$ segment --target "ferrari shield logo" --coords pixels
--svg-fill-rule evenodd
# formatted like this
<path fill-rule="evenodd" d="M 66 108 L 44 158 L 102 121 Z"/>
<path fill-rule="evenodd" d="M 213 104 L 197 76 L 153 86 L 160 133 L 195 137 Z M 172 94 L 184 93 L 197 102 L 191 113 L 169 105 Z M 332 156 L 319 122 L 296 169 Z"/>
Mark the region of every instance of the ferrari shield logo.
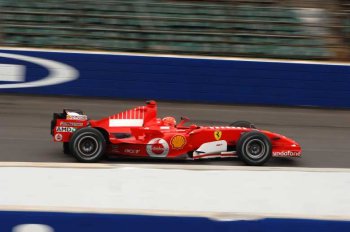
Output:
<path fill-rule="evenodd" d="M 214 136 L 216 140 L 220 140 L 221 136 L 222 136 L 222 132 L 218 130 L 214 132 Z"/>

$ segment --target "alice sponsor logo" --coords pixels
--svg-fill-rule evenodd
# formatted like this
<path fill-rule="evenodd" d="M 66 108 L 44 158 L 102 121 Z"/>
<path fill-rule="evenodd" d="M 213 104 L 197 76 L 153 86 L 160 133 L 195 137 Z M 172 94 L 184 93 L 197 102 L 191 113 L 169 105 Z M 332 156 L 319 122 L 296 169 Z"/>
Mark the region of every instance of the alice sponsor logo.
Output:
<path fill-rule="evenodd" d="M 57 127 L 56 130 L 56 132 L 72 132 L 76 131 L 76 128 L 72 127 Z"/>
<path fill-rule="evenodd" d="M 273 156 L 286 157 L 297 157 L 301 156 L 301 151 L 295 152 L 297 151 L 282 151 L 278 152 L 273 152 L 272 154 Z"/>
<path fill-rule="evenodd" d="M 124 149 L 124 153 L 133 154 L 139 154 L 140 150 L 138 149 Z"/>

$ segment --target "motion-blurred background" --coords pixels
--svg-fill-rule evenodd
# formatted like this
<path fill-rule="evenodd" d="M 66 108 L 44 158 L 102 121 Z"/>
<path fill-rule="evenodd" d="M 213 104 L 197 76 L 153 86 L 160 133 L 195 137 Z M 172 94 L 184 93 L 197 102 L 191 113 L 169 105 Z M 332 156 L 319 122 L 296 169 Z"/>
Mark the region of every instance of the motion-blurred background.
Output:
<path fill-rule="evenodd" d="M 217 1 L 203 0 L 192 1 L 180 0 L 84 0 L 62 0 L 58 1 L 50 0 L 0 0 L 0 46 L 56 48 L 130 52 L 226 56 L 277 58 L 312 60 L 328 60 L 343 61 L 350 60 L 350 1 L 342 0 L 226 0 Z"/>
<path fill-rule="evenodd" d="M 304 232 L 317 231 L 350 231 L 350 159 L 349 152 L 350 124 L 350 63 L 333 61 L 350 61 L 350 0 L 112 0 L 0 0 L 0 232 L 78 232 L 127 231 L 187 231 L 195 227 L 200 232 L 219 231 L 252 231 L 269 232 L 292 231 Z M 227 160 L 204 160 L 196 162 L 157 160 L 105 160 L 106 164 L 90 166 L 64 163 L 76 162 L 73 156 L 62 153 L 62 143 L 53 143 L 49 130 L 53 112 L 60 112 L 63 108 L 82 109 L 92 119 L 99 119 L 143 104 L 149 98 L 159 101 L 159 116 L 189 117 L 194 124 L 226 126 L 237 120 L 246 120 L 256 124 L 258 128 L 274 131 L 295 139 L 303 148 L 302 159 L 271 159 L 265 168 L 251 169 L 230 167 L 243 164 L 239 159 Z M 250 60 L 221 57 L 275 58 L 283 60 Z M 143 53 L 189 55 L 197 57 L 145 55 Z M 295 62 L 290 60 L 322 61 L 326 62 Z"/>

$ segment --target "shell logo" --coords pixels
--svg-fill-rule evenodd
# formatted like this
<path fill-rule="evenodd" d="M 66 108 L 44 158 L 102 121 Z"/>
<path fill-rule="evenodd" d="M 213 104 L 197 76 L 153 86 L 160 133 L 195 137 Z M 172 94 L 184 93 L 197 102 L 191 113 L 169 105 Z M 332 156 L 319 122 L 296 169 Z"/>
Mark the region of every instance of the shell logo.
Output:
<path fill-rule="evenodd" d="M 176 135 L 174 136 L 173 136 L 171 140 L 171 144 L 173 149 L 182 149 L 187 142 L 185 137 L 182 135 Z"/>

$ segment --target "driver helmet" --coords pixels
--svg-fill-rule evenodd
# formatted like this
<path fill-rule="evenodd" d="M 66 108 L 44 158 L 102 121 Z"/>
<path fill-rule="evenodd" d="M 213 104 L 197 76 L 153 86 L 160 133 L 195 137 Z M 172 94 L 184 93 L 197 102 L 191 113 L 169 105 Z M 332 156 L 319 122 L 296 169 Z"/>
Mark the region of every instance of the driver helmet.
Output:
<path fill-rule="evenodd" d="M 169 126 L 174 126 L 176 125 L 176 121 L 174 117 L 173 117 L 167 116 L 169 117 L 164 117 L 162 120 L 164 125 Z"/>

